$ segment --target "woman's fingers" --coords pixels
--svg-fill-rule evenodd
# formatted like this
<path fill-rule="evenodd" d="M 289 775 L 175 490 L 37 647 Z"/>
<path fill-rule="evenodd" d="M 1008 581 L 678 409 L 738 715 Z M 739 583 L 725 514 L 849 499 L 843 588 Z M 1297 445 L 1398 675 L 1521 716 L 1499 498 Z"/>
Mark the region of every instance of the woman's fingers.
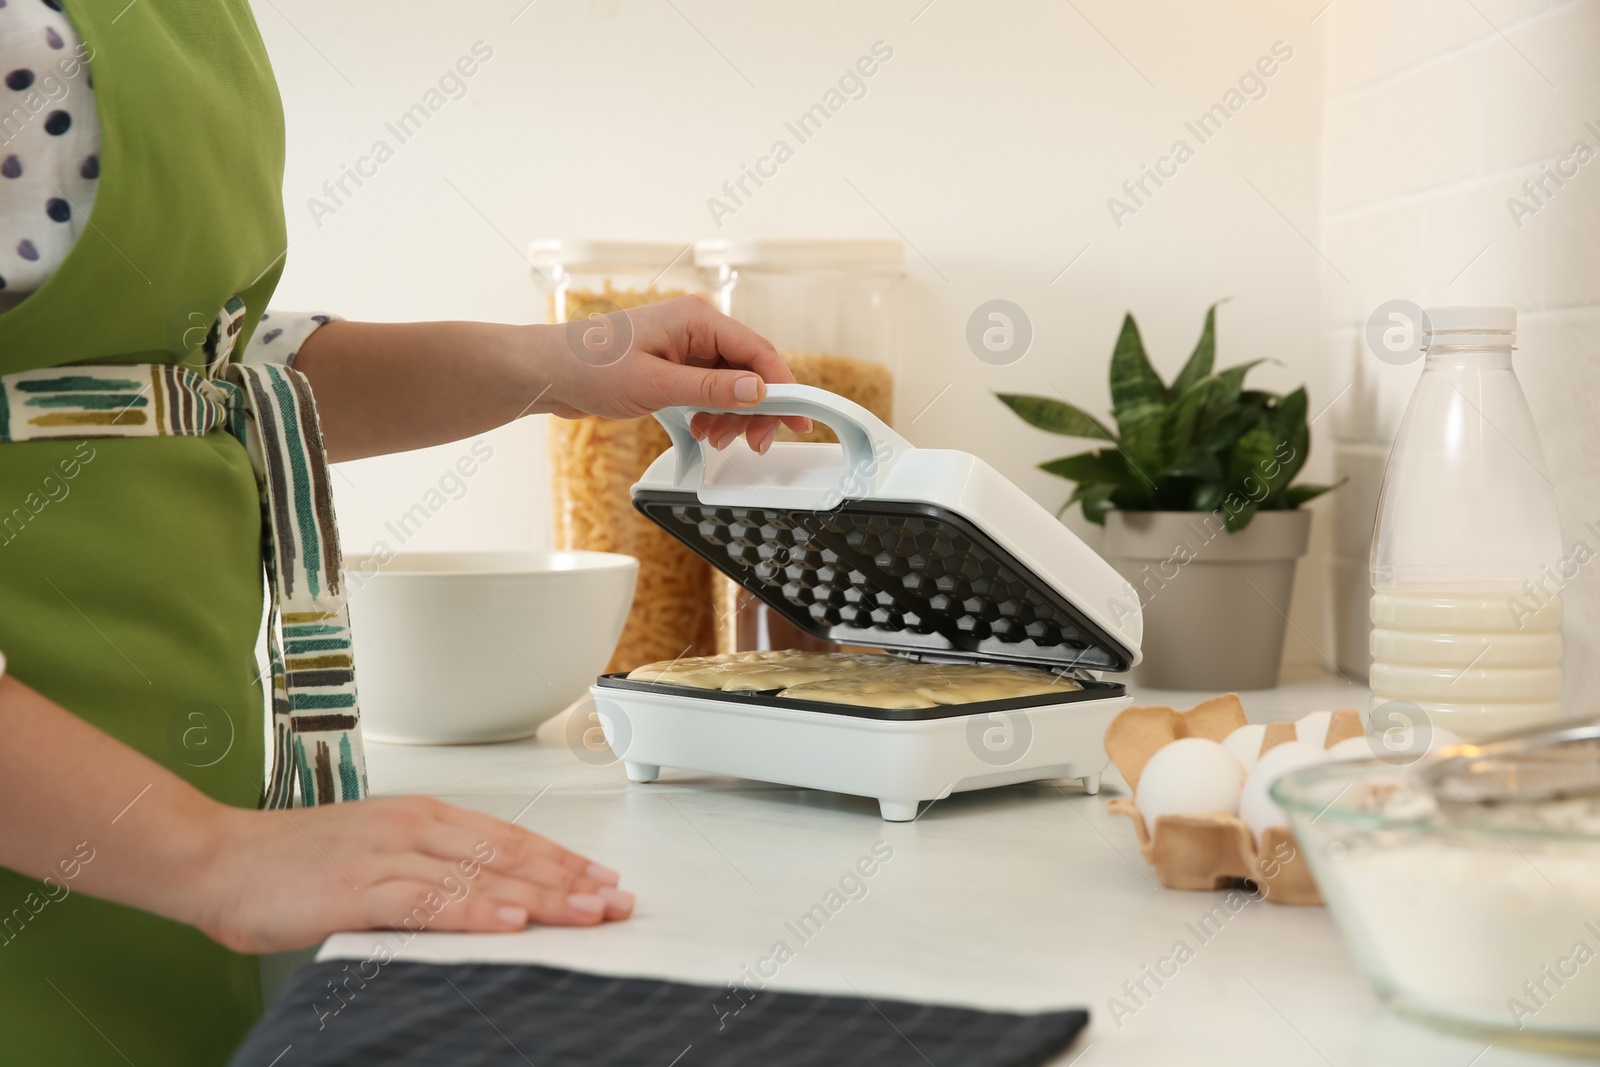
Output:
<path fill-rule="evenodd" d="M 358 883 L 367 884 L 396 878 L 429 881 L 448 895 L 458 894 L 463 886 L 477 886 L 489 871 L 500 877 L 508 877 L 561 893 L 593 894 L 611 884 L 572 871 L 542 858 L 534 857 L 512 864 L 508 851 L 497 851 L 484 839 L 472 840 L 470 836 L 454 828 L 438 826 L 406 850 L 381 854 L 370 859 L 364 870 L 355 873 Z"/>
<path fill-rule="evenodd" d="M 570 868 L 575 871 L 582 871 L 590 861 L 549 839 L 494 816 L 429 798 L 409 798 L 421 801 L 424 806 L 422 812 L 428 820 L 454 827 L 501 849 L 515 848 Z"/>
<path fill-rule="evenodd" d="M 679 320 L 687 337 L 677 363 L 667 358 L 655 370 L 659 390 L 670 404 L 737 410 L 755 405 L 766 395 L 766 383 L 794 384 L 795 378 L 775 348 L 755 331 L 713 309 L 702 300 L 688 298 L 680 305 L 687 317 Z M 810 430 L 810 420 L 800 416 L 784 416 L 782 421 L 798 432 Z M 771 440 L 772 431 L 762 430 L 754 443 Z M 726 434 L 721 448 L 737 434 Z M 737 432 L 745 432 L 744 423 L 740 423 Z"/>
<path fill-rule="evenodd" d="M 792 383 L 796 380 L 773 344 L 751 328 L 721 313 L 704 301 L 694 301 L 684 304 L 690 313 L 688 354 L 692 356 L 712 357 L 733 366 L 748 368 L 768 382 Z"/>
<path fill-rule="evenodd" d="M 413 931 L 519 931 L 529 924 L 583 926 L 627 919 L 633 910 L 633 895 L 610 887 L 591 893 L 567 893 L 485 871 L 474 880 L 447 890 L 434 880 L 401 878 L 380 882 L 363 892 L 363 921 L 371 928 L 392 928 Z"/>
<path fill-rule="evenodd" d="M 558 925 L 590 925 L 627 918 L 634 908 L 632 895 L 616 888 L 618 873 L 515 825 L 424 797 L 373 800 L 290 812 L 249 813 L 254 840 L 219 867 L 213 890 L 219 906 L 198 923 L 208 934 L 237 951 L 275 951 L 312 944 L 337 931 L 364 929 L 483 931 L 518 931 L 530 922 Z M 328 855 L 339 856 L 336 867 L 327 862 Z"/>
<path fill-rule="evenodd" d="M 746 367 L 756 372 L 766 383 L 797 384 L 794 375 L 774 346 L 762 336 L 743 324 L 708 307 L 710 315 L 709 330 L 712 340 L 711 350 L 717 358 L 734 367 Z M 780 420 L 795 432 L 804 433 L 812 430 L 811 419 L 801 416 L 785 416 Z M 770 444 L 776 430 L 764 430 L 750 442 L 757 451 L 765 451 L 765 446 Z M 765 445 L 756 447 L 764 439 Z"/>
<path fill-rule="evenodd" d="M 715 447 L 723 448 L 739 435 L 744 433 L 756 452 L 765 452 L 775 438 L 778 426 L 783 425 L 802 434 L 812 430 L 811 419 L 797 416 L 784 416 L 780 417 L 761 415 L 748 416 L 730 413 L 700 412 L 691 417 L 691 431 L 698 439 L 710 441 Z"/>
<path fill-rule="evenodd" d="M 454 902 L 439 894 L 437 888 L 426 882 L 395 880 L 375 886 L 365 893 L 363 921 L 370 929 L 391 929 L 416 933 L 427 930 L 457 932 L 511 932 L 523 930 L 530 921 L 526 909 L 516 904 L 496 900 L 486 894 L 465 897 Z"/>
<path fill-rule="evenodd" d="M 444 931 L 516 931 L 524 929 L 529 921 L 526 910 L 518 904 L 499 901 L 486 894 L 470 894 L 454 900 L 442 892 L 439 886 L 428 881 L 396 879 L 374 885 L 363 893 L 364 921 L 370 929 L 386 928 L 417 933 L 427 930 Z"/>
<path fill-rule="evenodd" d="M 760 376 L 748 370 L 723 367 L 701 367 L 662 359 L 646 365 L 649 369 L 648 394 L 659 399 L 658 406 L 675 405 L 733 411 L 754 406 L 766 395 L 766 385 Z"/>
<path fill-rule="evenodd" d="M 779 419 L 769 416 L 754 416 L 748 419 L 744 432 L 750 447 L 758 453 L 763 453 L 769 448 L 776 436 L 780 423 Z"/>
<path fill-rule="evenodd" d="M 539 881 L 545 885 L 557 885 L 562 876 L 571 880 L 559 885 L 570 885 L 585 893 L 606 886 L 614 886 L 621 878 L 618 872 L 559 845 L 543 835 L 483 813 L 441 803 L 435 816 L 442 825 L 472 838 L 471 847 L 483 840 L 494 852 L 493 857 L 477 857 L 483 865 Z M 437 856 L 448 858 L 450 854 L 430 849 Z M 454 843 L 454 838 L 442 838 L 443 843 Z"/>
<path fill-rule="evenodd" d="M 587 890 L 571 889 L 563 890 L 535 884 L 491 871 L 485 871 L 473 885 L 471 891 L 526 910 L 531 922 L 559 925 L 586 925 L 594 922 L 626 919 L 632 912 L 634 897 L 630 892 L 612 887 L 591 886 Z"/>
<path fill-rule="evenodd" d="M 691 418 L 691 432 L 697 439 L 709 441 L 714 447 L 724 448 L 741 434 L 745 436 L 752 449 L 759 453 L 767 451 L 776 437 L 779 425 L 791 421 L 770 416 L 744 416 L 699 412 Z"/>
<path fill-rule="evenodd" d="M 718 449 L 725 449 L 739 437 L 748 421 L 748 417 L 728 414 L 715 415 L 708 430 L 708 440 Z"/>

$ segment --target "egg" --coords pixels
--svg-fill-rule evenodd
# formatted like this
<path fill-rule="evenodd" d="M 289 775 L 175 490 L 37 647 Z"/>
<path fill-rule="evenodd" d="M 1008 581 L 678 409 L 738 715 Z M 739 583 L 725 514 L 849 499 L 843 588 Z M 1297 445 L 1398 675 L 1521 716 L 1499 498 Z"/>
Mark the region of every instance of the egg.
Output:
<path fill-rule="evenodd" d="M 1168 814 L 1237 813 L 1245 772 L 1239 761 L 1219 742 L 1201 738 L 1181 738 L 1167 744 L 1154 754 L 1140 773 L 1135 796 L 1136 805 L 1148 828 L 1153 832 L 1157 818 Z"/>
<path fill-rule="evenodd" d="M 1331 719 L 1332 711 L 1313 711 L 1295 722 L 1296 739 L 1319 748 L 1326 748 L 1326 739 Z"/>
<path fill-rule="evenodd" d="M 1366 736 L 1355 736 L 1341 741 L 1326 750 L 1328 759 L 1333 760 L 1365 759 L 1374 757 L 1375 753 L 1372 743 Z"/>
<path fill-rule="evenodd" d="M 1286 813 L 1268 796 L 1269 787 L 1279 778 L 1290 771 L 1328 760 L 1328 752 L 1320 747 L 1303 741 L 1291 741 L 1277 745 L 1261 756 L 1245 782 L 1240 799 L 1239 815 L 1255 835 L 1258 845 L 1265 830 L 1270 827 L 1287 825 Z"/>
<path fill-rule="evenodd" d="M 1236 729 L 1223 740 L 1222 744 L 1236 758 L 1247 773 L 1254 767 L 1259 757 L 1266 730 L 1265 724 L 1247 724 Z"/>

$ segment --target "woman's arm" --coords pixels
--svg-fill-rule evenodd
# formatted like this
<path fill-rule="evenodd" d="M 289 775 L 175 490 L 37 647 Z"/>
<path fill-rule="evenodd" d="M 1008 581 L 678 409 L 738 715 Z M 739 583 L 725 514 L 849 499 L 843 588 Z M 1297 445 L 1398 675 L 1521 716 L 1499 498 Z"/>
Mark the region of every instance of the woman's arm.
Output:
<path fill-rule="evenodd" d="M 765 394 L 765 382 L 794 382 L 772 344 L 696 297 L 684 297 L 566 326 L 521 326 L 463 322 L 388 324 L 333 321 L 319 329 L 300 346 L 294 365 L 313 385 L 329 460 L 336 462 L 413 449 L 466 438 L 532 413 L 637 417 L 665 406 L 694 404 L 734 408 L 754 406 Z M 772 441 L 779 419 L 727 415 L 695 417 L 696 432 L 721 448 L 747 429 L 752 445 L 763 451 Z M 785 419 L 798 430 L 810 428 L 806 419 Z"/>
<path fill-rule="evenodd" d="M 628 917 L 633 897 L 616 888 L 617 874 L 512 824 L 426 798 L 408 797 L 279 812 L 235 809 L 212 800 L 157 763 L 84 722 L 11 676 L 0 678 L 0 823 L 0 865 L 41 879 L 40 898 L 83 892 L 191 924 L 238 952 L 278 951 L 317 943 L 334 931 L 378 928 L 492 931 L 520 930 L 529 922 L 576 925 Z"/>

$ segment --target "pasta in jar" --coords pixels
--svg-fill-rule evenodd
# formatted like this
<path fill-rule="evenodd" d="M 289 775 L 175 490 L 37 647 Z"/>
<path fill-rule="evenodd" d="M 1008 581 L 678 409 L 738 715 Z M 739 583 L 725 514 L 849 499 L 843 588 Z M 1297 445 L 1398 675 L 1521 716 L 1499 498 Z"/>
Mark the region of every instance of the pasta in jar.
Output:
<path fill-rule="evenodd" d="M 637 557 L 640 567 L 634 602 L 607 672 L 626 671 L 645 663 L 714 651 L 715 627 L 709 564 L 632 508 L 630 489 L 651 462 L 671 445 L 669 437 L 653 417 L 619 420 L 591 416 L 576 420 L 550 419 L 550 455 L 555 544 L 556 548 L 617 552 Z M 568 288 L 550 300 L 565 299 L 563 308 L 552 307 L 552 320 L 565 321 L 685 295 L 683 290 L 633 289 L 614 288 L 608 280 L 600 290 Z"/>

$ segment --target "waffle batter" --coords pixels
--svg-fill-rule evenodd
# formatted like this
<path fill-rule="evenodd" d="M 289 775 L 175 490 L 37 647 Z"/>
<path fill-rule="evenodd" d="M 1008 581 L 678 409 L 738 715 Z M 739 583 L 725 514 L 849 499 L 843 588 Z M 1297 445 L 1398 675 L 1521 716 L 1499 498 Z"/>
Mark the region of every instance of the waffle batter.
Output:
<path fill-rule="evenodd" d="M 792 685 L 777 695 L 781 697 L 889 709 L 915 709 L 1009 699 L 1019 697 L 1081 690 L 1078 682 L 1040 669 L 986 664 L 942 664 L 897 662 L 892 665 L 857 671 Z"/>
<path fill-rule="evenodd" d="M 817 652 L 794 650 L 754 650 L 652 663 L 629 672 L 628 679 L 726 691 L 770 691 L 833 677 L 874 672 L 901 663 L 896 657 L 881 654 Z"/>

